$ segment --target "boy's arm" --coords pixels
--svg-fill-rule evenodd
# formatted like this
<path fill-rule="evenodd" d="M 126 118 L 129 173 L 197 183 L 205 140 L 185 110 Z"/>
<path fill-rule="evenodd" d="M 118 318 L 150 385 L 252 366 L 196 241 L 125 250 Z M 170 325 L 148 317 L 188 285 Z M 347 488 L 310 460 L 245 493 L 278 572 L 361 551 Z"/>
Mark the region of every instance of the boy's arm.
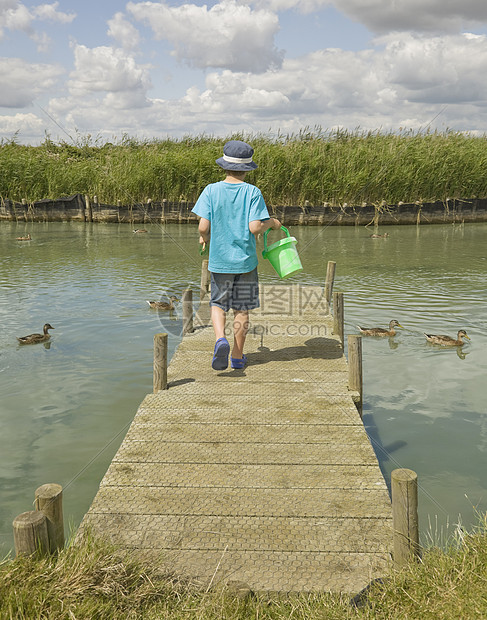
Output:
<path fill-rule="evenodd" d="M 210 220 L 206 219 L 207 218 L 200 217 L 198 226 L 198 230 L 200 235 L 199 243 L 201 244 L 209 242 L 210 238 Z"/>
<path fill-rule="evenodd" d="M 250 232 L 256 235 L 263 233 L 270 228 L 277 230 L 281 228 L 281 222 L 275 218 L 271 218 L 264 220 L 254 220 L 249 223 L 249 228 Z"/>

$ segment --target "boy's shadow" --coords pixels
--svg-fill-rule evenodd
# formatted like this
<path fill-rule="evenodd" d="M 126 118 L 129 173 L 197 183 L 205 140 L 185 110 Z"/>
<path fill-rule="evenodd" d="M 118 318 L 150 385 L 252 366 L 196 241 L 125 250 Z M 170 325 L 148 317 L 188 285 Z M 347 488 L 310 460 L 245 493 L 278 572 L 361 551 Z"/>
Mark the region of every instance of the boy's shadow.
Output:
<path fill-rule="evenodd" d="M 323 337 L 318 337 L 307 340 L 303 345 L 290 346 L 272 350 L 264 345 L 262 341 L 256 352 L 251 352 L 247 353 L 248 366 L 256 366 L 278 361 L 283 362 L 291 362 L 303 359 L 337 359 L 343 357 L 343 350 L 340 344 L 337 340 Z M 246 376 L 245 369 L 234 369 L 218 373 L 220 376 Z"/>
<path fill-rule="evenodd" d="M 247 354 L 249 364 L 256 365 L 264 364 L 275 361 L 292 361 L 309 358 L 316 359 L 335 359 L 343 357 L 343 350 L 339 342 L 334 339 L 322 337 L 316 337 L 308 340 L 302 345 L 284 347 L 272 350 L 267 347 L 260 346 L 258 351 Z"/>

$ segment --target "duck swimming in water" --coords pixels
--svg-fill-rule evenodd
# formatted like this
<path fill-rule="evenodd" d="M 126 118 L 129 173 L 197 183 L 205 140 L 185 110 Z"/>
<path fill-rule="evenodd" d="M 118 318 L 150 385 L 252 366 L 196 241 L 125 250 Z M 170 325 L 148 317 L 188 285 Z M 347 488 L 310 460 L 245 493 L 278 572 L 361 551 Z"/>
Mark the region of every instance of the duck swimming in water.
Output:
<path fill-rule="evenodd" d="M 16 240 L 21 241 L 28 241 L 32 240 L 30 233 L 28 233 L 27 236 L 21 237 L 17 237 Z"/>
<path fill-rule="evenodd" d="M 439 345 L 446 346 L 463 346 L 465 343 L 462 338 L 470 339 L 465 330 L 462 329 L 457 332 L 457 337 L 456 339 L 447 335 L 440 335 L 424 334 L 428 342 Z"/>
<path fill-rule="evenodd" d="M 48 341 L 50 338 L 48 331 L 50 329 L 55 329 L 48 323 L 46 323 L 43 328 L 43 334 L 38 333 L 34 333 L 26 336 L 17 338 L 20 344 L 34 344 Z"/>
<path fill-rule="evenodd" d="M 174 302 L 180 301 L 177 297 L 173 296 L 171 296 L 169 302 L 153 301 L 151 301 L 147 300 L 147 302 L 151 308 L 159 310 L 173 310 L 175 306 L 174 307 Z"/>
<path fill-rule="evenodd" d="M 378 327 L 370 328 L 366 328 L 359 326 L 357 326 L 361 334 L 367 336 L 373 336 L 388 337 L 395 336 L 396 332 L 394 328 L 396 327 L 403 328 L 397 320 L 391 320 L 388 329 Z"/>

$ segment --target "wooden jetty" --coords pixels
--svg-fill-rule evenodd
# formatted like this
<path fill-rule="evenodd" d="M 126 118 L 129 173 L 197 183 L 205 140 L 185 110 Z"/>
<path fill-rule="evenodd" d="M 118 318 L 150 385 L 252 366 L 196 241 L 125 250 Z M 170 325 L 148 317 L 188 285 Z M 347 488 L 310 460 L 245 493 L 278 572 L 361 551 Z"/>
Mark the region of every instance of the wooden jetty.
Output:
<path fill-rule="evenodd" d="M 392 512 L 388 491 L 356 405 L 360 395 L 349 389 L 349 371 L 341 342 L 322 287 L 281 284 L 261 286 L 261 309 L 252 312 L 246 349 L 249 365 L 243 370 L 212 371 L 211 364 L 214 341 L 207 300 L 203 299 L 194 320 L 193 332 L 185 335 L 168 368 L 168 389 L 145 396 L 126 436 L 101 483 L 100 488 L 81 525 L 147 558 L 162 557 L 170 571 L 189 577 L 207 589 L 217 583 L 244 582 L 255 592 L 327 591 L 355 593 L 389 570 L 393 543 Z"/>

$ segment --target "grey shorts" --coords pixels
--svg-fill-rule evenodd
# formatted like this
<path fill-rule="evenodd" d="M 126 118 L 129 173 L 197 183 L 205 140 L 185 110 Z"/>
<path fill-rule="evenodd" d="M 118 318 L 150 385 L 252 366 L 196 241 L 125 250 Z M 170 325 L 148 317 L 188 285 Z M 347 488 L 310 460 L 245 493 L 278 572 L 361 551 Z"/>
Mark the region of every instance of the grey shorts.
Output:
<path fill-rule="evenodd" d="M 242 311 L 250 310 L 259 307 L 259 290 L 257 268 L 250 272 L 241 274 L 228 274 L 211 272 L 211 289 L 210 306 L 217 306 L 221 308 L 226 312 L 231 309 Z"/>

